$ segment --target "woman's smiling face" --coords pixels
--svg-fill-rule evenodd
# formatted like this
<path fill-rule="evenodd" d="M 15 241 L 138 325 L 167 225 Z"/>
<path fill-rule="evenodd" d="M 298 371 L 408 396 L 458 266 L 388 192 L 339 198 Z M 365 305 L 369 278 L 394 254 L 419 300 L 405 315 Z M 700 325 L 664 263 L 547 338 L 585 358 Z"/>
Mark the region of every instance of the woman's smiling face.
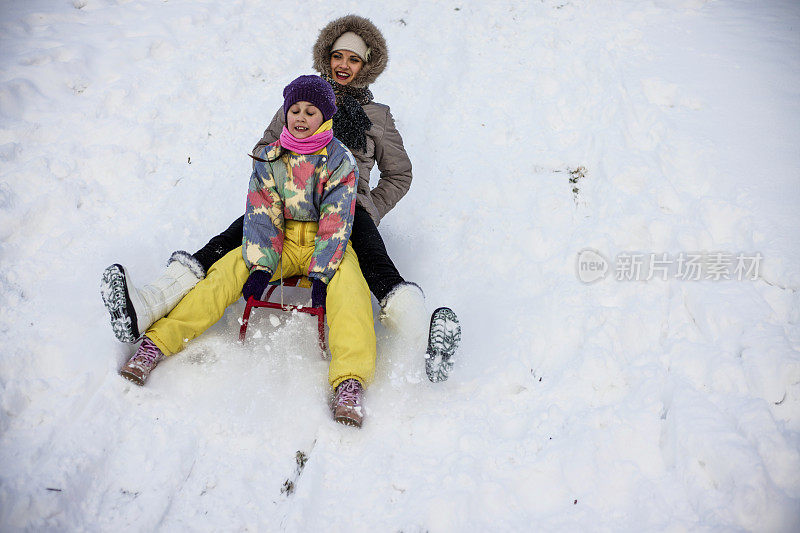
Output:
<path fill-rule="evenodd" d="M 335 80 L 342 85 L 347 85 L 352 81 L 362 68 L 364 64 L 363 60 L 355 53 L 347 50 L 336 50 L 331 53 L 330 64 L 332 75 Z"/>

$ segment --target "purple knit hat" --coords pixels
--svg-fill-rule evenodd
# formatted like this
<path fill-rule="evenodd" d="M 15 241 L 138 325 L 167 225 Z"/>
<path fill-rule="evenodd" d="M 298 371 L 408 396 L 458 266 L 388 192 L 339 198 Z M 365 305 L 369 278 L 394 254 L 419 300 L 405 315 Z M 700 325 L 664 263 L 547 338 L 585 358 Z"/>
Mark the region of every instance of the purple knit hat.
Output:
<path fill-rule="evenodd" d="M 304 75 L 297 78 L 285 87 L 283 91 L 284 101 L 284 117 L 288 112 L 289 108 L 295 103 L 299 101 L 306 101 L 312 104 L 320 110 L 325 121 L 331 119 L 337 110 L 335 102 L 335 95 L 332 87 L 329 83 L 319 76 L 315 75 Z"/>

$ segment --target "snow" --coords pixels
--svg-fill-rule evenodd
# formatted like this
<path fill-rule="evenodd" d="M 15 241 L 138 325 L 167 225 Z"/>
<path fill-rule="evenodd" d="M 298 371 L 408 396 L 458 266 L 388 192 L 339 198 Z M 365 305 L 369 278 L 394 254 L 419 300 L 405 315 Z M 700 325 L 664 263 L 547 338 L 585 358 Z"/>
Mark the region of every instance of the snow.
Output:
<path fill-rule="evenodd" d="M 304 2 L 303 8 L 254 0 L 77 0 L 6 2 L 0 8 L 0 529 L 47 531 L 275 531 L 354 530 L 361 531 L 800 531 L 800 149 L 800 7 L 793 1 L 688 0 L 481 2 Z M 379 361 L 375 380 L 366 393 L 366 424 L 360 431 L 332 422 L 328 408 L 327 363 L 318 356 L 313 318 L 257 312 L 247 344 L 237 344 L 241 302 L 185 351 L 160 364 L 143 389 L 124 381 L 116 372 L 134 348 L 116 342 L 98 292 L 100 274 L 109 263 L 125 263 L 138 282 L 154 277 L 175 248 L 195 251 L 242 212 L 251 161 L 246 156 L 279 106 L 284 84 L 311 69 L 311 44 L 326 21 L 355 10 L 382 28 L 390 48 L 390 66 L 372 88 L 377 100 L 390 105 L 415 167 L 413 188 L 379 227 L 404 277 L 423 286 L 429 310 L 449 304 L 463 321 L 462 347 L 449 381 L 432 385 L 424 376 L 424 359 L 377 323 Z M 588 284 L 577 279 L 577 255 L 586 248 L 613 262 L 620 254 L 761 253 L 758 279 L 618 281 L 613 263 L 604 279 Z"/>

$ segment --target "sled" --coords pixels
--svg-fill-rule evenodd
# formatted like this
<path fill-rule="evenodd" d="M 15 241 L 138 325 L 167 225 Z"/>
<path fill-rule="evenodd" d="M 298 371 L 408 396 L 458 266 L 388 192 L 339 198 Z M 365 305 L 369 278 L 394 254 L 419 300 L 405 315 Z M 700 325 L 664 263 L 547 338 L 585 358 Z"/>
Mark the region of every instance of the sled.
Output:
<path fill-rule="evenodd" d="M 267 308 L 285 311 L 295 311 L 305 313 L 317 317 L 318 325 L 318 342 L 324 356 L 327 349 L 325 339 L 325 308 L 288 304 L 281 302 L 271 302 L 270 299 L 275 290 L 281 287 L 281 282 L 277 281 L 270 284 L 265 296 L 265 300 L 258 300 L 251 296 L 246 303 L 239 334 L 239 338 L 240 342 L 244 343 L 246 338 L 246 333 L 251 313 L 254 308 Z M 301 287 L 308 288 L 311 286 L 309 278 L 297 276 L 296 277 L 286 278 L 282 279 L 282 286 L 287 287 Z"/>

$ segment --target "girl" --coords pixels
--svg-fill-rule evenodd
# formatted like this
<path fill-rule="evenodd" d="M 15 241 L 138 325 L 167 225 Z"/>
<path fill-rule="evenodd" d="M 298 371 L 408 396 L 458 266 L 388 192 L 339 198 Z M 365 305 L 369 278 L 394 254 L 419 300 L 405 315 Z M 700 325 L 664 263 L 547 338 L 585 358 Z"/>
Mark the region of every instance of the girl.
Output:
<path fill-rule="evenodd" d="M 194 287 L 167 316 L 154 323 L 146 332 L 141 346 L 119 373 L 141 386 L 162 357 L 180 351 L 187 340 L 194 338 L 217 321 L 227 307 L 241 296 L 261 298 L 271 280 L 305 274 L 312 282 L 312 306 L 325 305 L 329 329 L 329 344 L 332 357 L 329 369 L 329 381 L 334 391 L 333 414 L 336 421 L 360 427 L 363 420 L 361 405 L 364 387 L 374 376 L 376 346 L 369 289 L 361 273 L 355 253 L 347 244 L 353 227 L 358 169 L 351 153 L 333 134 L 331 118 L 336 111 L 335 96 L 330 84 L 318 76 L 301 76 L 285 87 L 283 111 L 286 123 L 277 141 L 256 150 L 244 217 L 242 245 L 229 252 L 212 266 L 203 280 Z"/>
<path fill-rule="evenodd" d="M 428 331 L 428 320 L 422 291 L 416 284 L 405 281 L 389 257 L 377 226 L 382 219 L 408 191 L 412 179 L 411 164 L 388 106 L 375 102 L 369 87 L 385 69 L 388 61 L 388 49 L 380 30 L 368 19 L 353 14 L 330 21 L 320 33 L 313 50 L 313 66 L 334 89 L 338 109 L 333 119 L 333 132 L 354 154 L 359 170 L 357 198 L 351 241 L 369 287 L 381 306 L 381 320 L 385 325 L 411 339 L 417 346 L 425 344 Z M 164 273 L 152 283 L 140 288 L 135 287 L 127 271 L 120 265 L 111 265 L 104 274 L 103 297 L 110 314 L 115 335 L 123 342 L 135 342 L 149 325 L 169 311 L 200 280 L 216 261 L 241 244 L 244 221 L 242 217 L 193 255 L 180 251 L 173 254 Z M 255 151 L 278 140 L 286 120 L 286 113 L 279 108 Z M 376 188 L 370 188 L 370 172 L 376 163 L 381 172 Z M 456 346 L 449 346 L 449 354 Z"/>

